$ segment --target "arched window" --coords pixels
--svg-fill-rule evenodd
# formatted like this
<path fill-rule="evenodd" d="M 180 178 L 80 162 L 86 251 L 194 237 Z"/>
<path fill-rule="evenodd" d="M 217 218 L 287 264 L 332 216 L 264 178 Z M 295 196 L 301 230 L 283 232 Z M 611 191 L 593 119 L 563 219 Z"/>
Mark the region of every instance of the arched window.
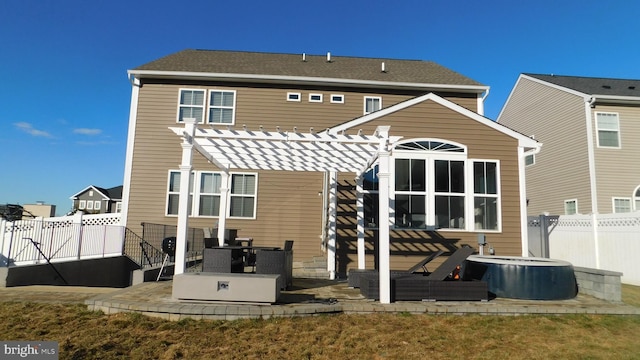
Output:
<path fill-rule="evenodd" d="M 636 211 L 640 211 L 640 186 L 638 186 L 635 190 L 633 194 L 633 209 Z"/>
<path fill-rule="evenodd" d="M 499 213 L 499 162 L 495 160 L 468 159 L 466 146 L 450 141 L 438 139 L 413 139 L 395 145 L 392 151 L 392 161 L 391 193 L 394 223 L 396 228 L 425 228 L 434 226 L 439 229 L 449 229 L 475 231 L 480 230 L 500 230 Z M 365 209 L 373 209 L 374 205 L 369 203 L 373 200 L 377 189 L 367 185 L 366 178 L 375 178 L 375 169 L 365 175 Z"/>

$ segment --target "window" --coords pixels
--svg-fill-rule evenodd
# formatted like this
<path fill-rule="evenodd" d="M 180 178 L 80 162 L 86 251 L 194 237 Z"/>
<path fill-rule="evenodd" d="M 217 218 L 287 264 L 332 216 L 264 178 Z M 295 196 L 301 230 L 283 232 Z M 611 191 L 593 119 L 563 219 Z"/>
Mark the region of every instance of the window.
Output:
<path fill-rule="evenodd" d="M 116 205 L 115 212 L 117 213 L 121 213 L 122 211 L 122 202 L 117 202 Z"/>
<path fill-rule="evenodd" d="M 309 102 L 315 102 L 322 103 L 323 101 L 323 95 L 321 94 L 309 94 Z"/>
<path fill-rule="evenodd" d="M 230 207 L 230 217 L 245 217 L 254 218 L 255 214 L 256 182 L 256 174 L 231 174 Z"/>
<path fill-rule="evenodd" d="M 170 171 L 169 176 L 168 186 L 167 209 L 167 215 L 178 215 L 179 197 L 180 189 L 181 173 L 178 171 Z M 190 195 L 189 202 L 189 215 L 192 214 L 191 210 L 192 206 L 193 194 L 193 182 L 194 178 L 193 173 L 190 177 L 189 191 Z"/>
<path fill-rule="evenodd" d="M 464 211 L 465 199 L 464 194 L 465 190 L 464 161 L 435 160 L 435 203 L 436 225 L 440 228 L 454 228 L 461 229 L 465 227 L 464 220 Z"/>
<path fill-rule="evenodd" d="M 467 151 L 464 145 L 436 139 L 406 141 L 396 145 L 394 149 L 394 155 L 391 197 L 396 228 L 424 228 L 432 226 L 442 229 L 467 230 L 500 231 L 500 200 L 499 161 L 492 160 L 467 159 Z M 378 195 L 377 168 L 364 174 L 363 182 L 365 225 L 370 227 L 371 219 L 377 224 Z"/>
<path fill-rule="evenodd" d="M 527 155 L 525 158 L 525 166 L 534 165 L 535 163 L 535 155 Z"/>
<path fill-rule="evenodd" d="M 631 199 L 629 198 L 613 198 L 613 207 L 614 213 L 622 213 L 631 212 Z"/>
<path fill-rule="evenodd" d="M 564 210 L 566 215 L 573 215 L 578 213 L 578 208 L 577 199 L 572 199 L 570 200 L 565 200 L 564 203 Z"/>
<path fill-rule="evenodd" d="M 209 123 L 220 124 L 234 124 L 235 116 L 235 91 L 230 91 L 210 90 L 209 109 Z"/>
<path fill-rule="evenodd" d="M 498 181 L 499 177 L 497 173 L 498 166 L 496 162 L 474 161 L 473 165 L 474 181 L 474 207 L 475 229 L 478 230 L 483 229 L 494 230 L 498 230 Z"/>
<path fill-rule="evenodd" d="M 287 94 L 287 101 L 293 101 L 300 102 L 301 100 L 301 95 L 300 93 L 296 93 L 290 92 L 288 93 Z"/>
<path fill-rule="evenodd" d="M 94 204 L 94 210 L 100 210 L 101 208 L 101 201 L 95 201 Z"/>
<path fill-rule="evenodd" d="M 94 192 L 92 191 L 94 190 L 90 190 L 89 193 L 89 197 L 93 197 Z"/>
<path fill-rule="evenodd" d="M 365 97 L 364 100 L 364 113 L 367 114 L 380 110 L 382 106 L 382 98 L 380 97 Z"/>
<path fill-rule="evenodd" d="M 200 173 L 200 187 L 199 204 L 198 215 L 203 216 L 219 216 L 220 199 L 221 175 L 217 173 Z"/>
<path fill-rule="evenodd" d="M 640 186 L 638 186 L 634 192 L 634 197 L 633 195 L 634 201 L 634 210 L 636 211 L 640 211 Z"/>
<path fill-rule="evenodd" d="M 340 104 L 344 103 L 344 95 L 340 94 L 331 94 L 331 103 L 340 103 Z"/>
<path fill-rule="evenodd" d="M 598 147 L 607 147 L 620 148 L 619 118 L 617 113 L 596 113 L 596 125 L 597 129 L 598 137 L 597 136 Z"/>
<path fill-rule="evenodd" d="M 364 174 L 363 179 L 363 191 L 364 219 L 365 227 L 372 228 L 377 228 L 379 223 L 379 192 L 378 165 L 376 165 Z"/>
<path fill-rule="evenodd" d="M 89 210 L 93 210 L 93 203 L 94 205 L 93 201 L 89 200 L 90 201 L 87 201 L 86 205 L 86 209 Z"/>
<path fill-rule="evenodd" d="M 86 205 L 86 201 L 84 200 L 80 200 L 79 202 L 78 209 L 82 209 L 81 210 L 85 209 Z"/>
<path fill-rule="evenodd" d="M 215 217 L 219 216 L 222 183 L 222 175 L 217 172 L 196 171 L 191 173 L 189 189 L 190 194 L 189 205 L 189 215 L 194 214 L 199 217 Z M 255 218 L 255 209 L 257 185 L 257 174 L 239 174 L 231 173 L 231 187 L 229 205 L 231 217 L 242 218 Z M 180 172 L 174 170 L 169 172 L 167 199 L 167 215 L 177 215 L 178 211 L 180 184 Z"/>
<path fill-rule="evenodd" d="M 179 99 L 178 120 L 176 121 L 181 122 L 186 118 L 194 118 L 198 124 L 203 122 L 205 91 L 203 90 L 180 89 Z"/>

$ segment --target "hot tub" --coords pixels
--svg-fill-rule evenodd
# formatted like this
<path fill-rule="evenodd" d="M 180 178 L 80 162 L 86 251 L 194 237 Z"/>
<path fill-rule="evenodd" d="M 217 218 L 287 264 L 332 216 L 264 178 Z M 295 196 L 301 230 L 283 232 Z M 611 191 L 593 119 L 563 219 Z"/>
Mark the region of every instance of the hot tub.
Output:
<path fill-rule="evenodd" d="M 474 279 L 486 281 L 490 293 L 497 297 L 520 299 L 545 300 L 561 300 L 574 298 L 578 292 L 576 280 L 572 264 L 565 261 L 542 258 L 509 257 L 499 256 L 486 256 L 472 255 L 467 258 L 464 271 L 464 277 Z"/>

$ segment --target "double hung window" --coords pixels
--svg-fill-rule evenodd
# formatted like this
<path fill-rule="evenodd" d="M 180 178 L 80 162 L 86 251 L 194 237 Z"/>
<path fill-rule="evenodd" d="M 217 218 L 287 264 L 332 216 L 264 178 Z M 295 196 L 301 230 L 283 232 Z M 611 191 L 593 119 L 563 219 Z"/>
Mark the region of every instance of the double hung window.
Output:
<path fill-rule="evenodd" d="M 598 112 L 596 115 L 597 139 L 598 147 L 603 147 L 620 148 L 620 138 L 619 117 L 617 113 L 602 113 Z"/>
<path fill-rule="evenodd" d="M 209 123 L 220 124 L 233 124 L 235 119 L 235 91 L 226 91 L 210 90 L 209 113 Z"/>
<path fill-rule="evenodd" d="M 382 108 L 382 98 L 380 97 L 365 97 L 364 100 L 364 114 L 368 114 L 379 110 Z"/>
<path fill-rule="evenodd" d="M 577 199 L 572 199 L 570 200 L 566 200 L 564 201 L 564 205 L 565 215 L 573 215 L 578 213 L 578 210 Z"/>
<path fill-rule="evenodd" d="M 178 122 L 182 122 L 186 118 L 195 118 L 197 123 L 203 123 L 204 110 L 205 90 L 181 89 L 179 97 Z"/>
<path fill-rule="evenodd" d="M 631 204 L 631 199 L 629 198 L 613 198 L 613 207 L 614 213 L 621 213 L 630 212 L 632 211 Z"/>

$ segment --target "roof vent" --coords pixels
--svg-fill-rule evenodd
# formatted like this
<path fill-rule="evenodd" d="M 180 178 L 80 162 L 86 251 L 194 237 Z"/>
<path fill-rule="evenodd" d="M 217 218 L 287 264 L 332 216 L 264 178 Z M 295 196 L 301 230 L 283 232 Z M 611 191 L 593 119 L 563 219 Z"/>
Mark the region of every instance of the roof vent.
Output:
<path fill-rule="evenodd" d="M 331 59 L 331 53 L 329 52 L 327 52 L 327 62 L 332 62 Z"/>
<path fill-rule="evenodd" d="M 635 86 L 629 86 L 628 89 L 633 90 L 635 90 Z"/>
<path fill-rule="evenodd" d="M 302 56 L 302 61 L 305 62 L 306 62 L 306 53 L 303 53 Z"/>
<path fill-rule="evenodd" d="M 381 72 L 386 73 L 386 71 L 385 62 L 382 62 L 381 65 Z"/>
<path fill-rule="evenodd" d="M 602 85 L 602 88 L 607 89 L 611 89 L 611 86 L 609 85 Z"/>

